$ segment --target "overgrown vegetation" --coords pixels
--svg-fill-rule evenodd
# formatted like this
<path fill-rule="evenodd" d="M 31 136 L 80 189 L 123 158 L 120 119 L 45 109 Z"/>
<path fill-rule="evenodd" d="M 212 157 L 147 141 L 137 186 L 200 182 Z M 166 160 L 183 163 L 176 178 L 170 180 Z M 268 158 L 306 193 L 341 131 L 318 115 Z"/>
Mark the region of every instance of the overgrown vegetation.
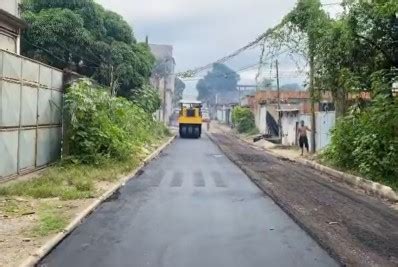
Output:
<path fill-rule="evenodd" d="M 233 108 L 232 115 L 232 122 L 233 124 L 236 128 L 239 133 L 254 133 L 256 130 L 254 115 L 253 114 L 249 108 L 239 107 L 240 106 Z"/>
<path fill-rule="evenodd" d="M 139 166 L 140 162 L 171 134 L 164 124 L 154 120 L 153 113 L 160 108 L 161 102 L 158 92 L 148 84 L 152 71 L 154 59 L 147 45 L 137 43 L 128 24 L 119 15 L 105 10 L 92 0 L 24 0 L 22 17 L 31 25 L 23 34 L 22 41 L 23 54 L 61 69 L 68 68 L 90 78 L 77 81 L 67 89 L 64 99 L 63 111 L 66 133 L 63 139 L 64 145 L 64 158 L 53 166 L 46 169 L 36 177 L 28 180 L 17 180 L 0 186 L 0 212 L 6 216 L 39 215 L 32 228 L 26 229 L 32 238 L 45 236 L 62 231 L 67 224 L 70 217 L 62 206 L 43 204 L 37 209 L 31 203 L 53 202 L 53 198 L 58 198 L 60 202 L 97 197 L 113 183 Z M 85 201 L 77 201 L 78 205 Z"/>
<path fill-rule="evenodd" d="M 111 97 L 108 91 L 100 87 L 92 85 L 88 80 L 82 80 L 71 86 L 65 96 L 65 114 L 69 121 L 67 125 L 68 131 L 65 138 L 67 154 L 63 161 L 45 171 L 39 178 L 27 181 L 18 182 L 5 187 L 0 187 L 0 195 L 7 196 L 27 196 L 35 198 L 45 198 L 58 197 L 65 200 L 73 199 L 90 198 L 97 195 L 95 183 L 99 181 L 111 181 L 118 178 L 122 174 L 127 173 L 136 167 L 141 159 L 149 153 L 153 144 L 157 144 L 169 134 L 168 129 L 162 124 L 155 121 L 150 113 L 124 98 L 118 97 Z M 147 102 L 151 99 L 146 96 Z"/>
<path fill-rule="evenodd" d="M 137 43 L 130 26 L 118 14 L 108 11 L 92 0 L 50 0 L 23 0 L 22 17 L 30 24 L 22 37 L 22 51 L 24 55 L 62 69 L 66 67 L 90 78 L 74 83 L 67 91 L 64 97 L 64 111 L 66 134 L 64 138 L 64 159 L 60 162 L 44 171 L 38 178 L 26 181 L 21 181 L 0 187 L 0 196 L 25 196 L 35 198 L 50 198 L 57 197 L 63 200 L 90 198 L 98 194 L 96 183 L 103 180 L 112 181 L 121 175 L 129 172 L 137 166 L 142 157 L 147 155 L 158 142 L 169 134 L 168 129 L 162 124 L 153 119 L 152 114 L 159 109 L 161 101 L 157 91 L 148 84 L 155 60 L 147 45 Z M 95 85 L 90 81 L 95 81 Z"/>
<path fill-rule="evenodd" d="M 352 109 L 350 114 L 340 119 L 332 133 L 332 140 L 331 144 L 324 153 L 323 157 L 333 165 L 359 173 L 374 180 L 388 184 L 398 190 L 398 169 L 397 165 L 398 159 L 398 101 L 387 96 L 383 95 L 379 95 L 374 100 L 371 107 L 361 110 L 357 108 Z"/>
<path fill-rule="evenodd" d="M 139 105 L 120 97 L 113 97 L 105 90 L 98 87 L 94 87 L 87 79 L 74 84 L 65 95 L 65 111 L 69 118 L 68 132 L 66 137 L 69 141 L 68 146 L 70 156 L 74 159 L 86 163 L 96 163 L 105 158 L 125 159 L 138 154 L 143 145 L 148 144 L 155 139 L 163 137 L 165 132 L 164 126 L 153 119 L 151 112 L 159 108 L 159 98 L 155 92 L 148 89 L 146 92 L 152 92 L 137 96 L 137 102 Z"/>
<path fill-rule="evenodd" d="M 342 1 L 342 13 L 335 17 L 329 16 L 320 0 L 298 0 L 294 9 L 285 16 L 281 23 L 274 28 L 269 30 L 263 43 L 264 51 L 266 46 L 270 48 L 268 54 L 263 54 L 263 60 L 285 49 L 307 62 L 311 69 L 309 77 L 309 87 L 313 101 L 316 101 L 321 91 L 330 91 L 333 96 L 336 109 L 336 115 L 339 119 L 333 134 L 332 143 L 324 155 L 324 159 L 341 168 L 356 172 L 375 180 L 387 183 L 396 187 L 398 182 L 397 145 L 398 132 L 397 127 L 397 104 L 392 92 L 392 84 L 398 80 L 398 2 L 394 0 L 356 0 Z M 349 95 L 364 92 L 373 99 L 364 105 L 363 100 L 357 101 L 350 99 Z"/>

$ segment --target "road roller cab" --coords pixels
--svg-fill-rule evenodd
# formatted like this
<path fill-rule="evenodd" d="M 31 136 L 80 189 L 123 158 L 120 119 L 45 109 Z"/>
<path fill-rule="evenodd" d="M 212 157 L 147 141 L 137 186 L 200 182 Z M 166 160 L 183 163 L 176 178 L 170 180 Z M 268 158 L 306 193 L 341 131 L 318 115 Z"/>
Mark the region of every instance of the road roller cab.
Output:
<path fill-rule="evenodd" d="M 202 131 L 202 111 L 201 113 L 202 103 L 199 101 L 180 101 L 179 125 L 179 133 L 181 138 L 200 138 Z"/>

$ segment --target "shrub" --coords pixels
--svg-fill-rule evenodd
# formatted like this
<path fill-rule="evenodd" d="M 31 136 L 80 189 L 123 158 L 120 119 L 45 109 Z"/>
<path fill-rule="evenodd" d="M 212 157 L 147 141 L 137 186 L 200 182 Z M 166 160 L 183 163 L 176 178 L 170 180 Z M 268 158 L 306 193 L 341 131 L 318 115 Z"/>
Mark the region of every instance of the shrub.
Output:
<path fill-rule="evenodd" d="M 138 90 L 135 90 L 130 97 L 133 103 L 139 107 L 140 107 L 146 111 L 147 113 L 152 114 L 156 112 L 161 106 L 161 99 L 157 90 L 153 87 L 149 85 L 145 85 L 142 89 Z"/>
<path fill-rule="evenodd" d="M 82 80 L 72 85 L 68 90 L 65 96 L 65 111 L 68 119 L 67 134 L 70 156 L 84 163 L 95 163 L 104 158 L 111 158 L 122 159 L 130 156 L 139 151 L 143 145 L 149 143 L 155 138 L 164 136 L 164 126 L 161 127 L 159 123 L 155 122 L 152 115 L 125 98 L 117 97 L 111 97 L 107 91 L 99 87 L 94 87 L 88 80 Z"/>
<path fill-rule="evenodd" d="M 335 128 L 332 133 L 332 139 L 331 144 L 325 152 L 324 156 L 336 166 L 356 171 L 375 180 L 385 182 L 397 188 L 398 184 L 398 103 L 397 99 L 393 99 L 388 95 L 379 95 L 375 99 L 370 107 L 364 109 L 359 111 L 355 111 L 351 114 L 339 120 Z"/>
<path fill-rule="evenodd" d="M 247 133 L 252 132 L 256 129 L 254 116 L 250 109 L 241 107 L 236 107 L 233 109 L 232 116 L 232 121 L 234 125 L 237 129 L 239 133 Z"/>

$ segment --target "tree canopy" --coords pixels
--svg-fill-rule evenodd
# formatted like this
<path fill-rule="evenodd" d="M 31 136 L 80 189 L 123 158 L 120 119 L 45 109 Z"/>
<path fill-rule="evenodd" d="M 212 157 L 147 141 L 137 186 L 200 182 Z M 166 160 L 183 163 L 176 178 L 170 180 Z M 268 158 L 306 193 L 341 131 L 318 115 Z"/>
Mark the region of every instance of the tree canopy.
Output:
<path fill-rule="evenodd" d="M 336 103 L 338 117 L 346 113 L 349 104 L 346 100 L 349 92 L 368 91 L 374 95 L 381 91 L 391 91 L 391 85 L 397 75 L 398 61 L 398 20 L 397 16 L 398 10 L 398 2 L 394 0 L 355 0 L 343 1 L 344 12 L 336 18 L 330 18 L 323 9 L 321 1 L 317 0 L 298 0 L 296 7 L 289 13 L 278 26 L 269 31 L 269 37 L 266 42 L 277 49 L 286 48 L 292 52 L 303 56 L 308 61 L 313 57 L 315 74 L 314 86 L 317 91 L 331 91 Z"/>
<path fill-rule="evenodd" d="M 238 82 L 240 78 L 238 74 L 227 66 L 223 64 L 215 63 L 213 66 L 212 70 L 206 74 L 206 76 L 197 83 L 197 89 L 199 94 L 198 99 L 204 102 L 215 103 L 215 99 L 217 94 L 223 95 L 227 95 L 231 93 L 236 91 Z"/>
<path fill-rule="evenodd" d="M 114 12 L 108 11 L 92 0 L 27 0 L 23 3 L 22 14 L 23 18 L 28 22 L 29 27 L 22 35 L 22 54 L 41 61 L 61 69 L 68 68 L 81 74 L 93 78 L 101 84 L 109 86 L 112 82 L 119 95 L 127 97 L 134 95 L 134 91 L 143 88 L 150 76 L 154 62 L 154 58 L 146 44 L 137 43 L 134 37 L 132 29 L 122 17 Z"/>
<path fill-rule="evenodd" d="M 398 2 L 394 0 L 349 0 L 343 1 L 344 12 L 336 18 L 329 17 L 322 7 L 320 0 L 298 0 L 296 7 L 285 17 L 281 24 L 272 30 L 268 42 L 280 49 L 282 47 L 302 55 L 311 64 L 315 79 L 311 87 L 311 92 L 330 91 L 333 95 L 336 108 L 336 114 L 339 118 L 336 126 L 332 133 L 331 143 L 324 154 L 326 160 L 339 167 L 352 170 L 375 180 L 384 182 L 396 187 L 398 169 L 394 163 L 398 161 L 398 137 L 397 122 L 398 102 L 392 93 L 392 84 L 398 80 L 398 14 Z M 372 98 L 367 105 L 353 104 L 349 98 L 349 92 L 369 92 Z"/>

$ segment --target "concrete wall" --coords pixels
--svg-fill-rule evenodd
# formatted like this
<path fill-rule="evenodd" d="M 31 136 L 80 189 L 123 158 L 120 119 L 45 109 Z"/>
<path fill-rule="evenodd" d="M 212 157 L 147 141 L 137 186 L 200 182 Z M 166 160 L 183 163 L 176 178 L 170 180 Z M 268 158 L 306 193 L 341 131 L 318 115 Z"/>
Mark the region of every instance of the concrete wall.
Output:
<path fill-rule="evenodd" d="M 17 37 L 12 35 L 8 34 L 0 29 L 0 48 L 7 51 L 11 52 L 16 53 L 18 49 L 17 48 Z"/>
<path fill-rule="evenodd" d="M 296 128 L 297 123 L 303 120 L 307 126 L 311 127 L 311 118 L 308 113 L 302 114 L 297 110 L 295 111 L 289 111 L 281 112 L 282 136 L 282 145 L 297 145 Z M 334 110 L 329 112 L 316 112 L 316 149 L 319 150 L 325 148 L 330 142 L 330 130 L 335 126 L 335 114 Z M 256 126 L 262 134 L 270 134 L 269 130 L 267 126 L 267 111 L 274 118 L 277 123 L 278 119 L 277 104 L 260 104 L 254 109 L 254 113 Z"/>
<path fill-rule="evenodd" d="M 14 53 L 19 53 L 19 37 L 20 31 L 18 27 L 12 25 L 6 18 L 2 17 L 0 17 L 0 49 L 1 49 Z"/>
<path fill-rule="evenodd" d="M 281 92 L 280 93 L 280 99 L 281 103 L 295 103 L 309 101 L 310 99 L 310 95 L 308 91 L 283 91 Z M 278 99 L 278 95 L 277 91 L 274 91 L 269 90 L 265 91 L 257 91 L 255 95 L 255 101 L 258 103 L 277 103 Z M 332 100 L 332 95 L 328 92 L 324 92 L 326 93 L 322 93 L 321 98 L 323 100 Z"/>
<path fill-rule="evenodd" d="M 281 116 L 282 134 L 282 144 L 285 145 L 292 146 L 297 144 L 296 129 L 297 124 L 299 121 L 299 117 L 298 112 L 281 112 Z"/>
<path fill-rule="evenodd" d="M 216 112 L 216 120 L 222 123 L 231 125 L 232 123 L 232 107 L 230 106 L 222 105 L 221 107 L 221 105 L 217 107 Z"/>
<path fill-rule="evenodd" d="M 54 161 L 60 157 L 62 130 L 62 103 L 63 75 L 61 71 L 17 55 L 0 50 L 0 179 L 27 172 L 46 165 Z"/>
<path fill-rule="evenodd" d="M 1 0 L 0 8 L 6 11 L 12 15 L 19 18 L 20 17 L 19 10 L 19 4 L 22 2 L 19 0 Z"/>
<path fill-rule="evenodd" d="M 256 126 L 260 132 L 260 133 L 265 134 L 269 131 L 267 131 L 266 117 L 267 109 L 266 105 L 259 105 L 259 112 L 257 112 L 256 121 Z"/>
<path fill-rule="evenodd" d="M 19 46 L 20 38 L 20 29 L 10 17 L 14 17 L 18 20 L 20 19 L 19 8 L 20 0 L 1 0 L 0 9 L 6 12 L 10 18 L 5 15 L 0 15 L 0 49 L 19 54 L 20 50 L 20 44 Z"/>
<path fill-rule="evenodd" d="M 277 112 L 278 107 L 277 104 L 259 104 L 255 110 L 254 114 L 255 116 L 255 120 L 256 126 L 262 134 L 270 134 L 270 130 L 268 129 L 267 118 L 267 113 L 268 113 L 273 117 L 275 121 L 278 121 L 278 110 Z"/>

